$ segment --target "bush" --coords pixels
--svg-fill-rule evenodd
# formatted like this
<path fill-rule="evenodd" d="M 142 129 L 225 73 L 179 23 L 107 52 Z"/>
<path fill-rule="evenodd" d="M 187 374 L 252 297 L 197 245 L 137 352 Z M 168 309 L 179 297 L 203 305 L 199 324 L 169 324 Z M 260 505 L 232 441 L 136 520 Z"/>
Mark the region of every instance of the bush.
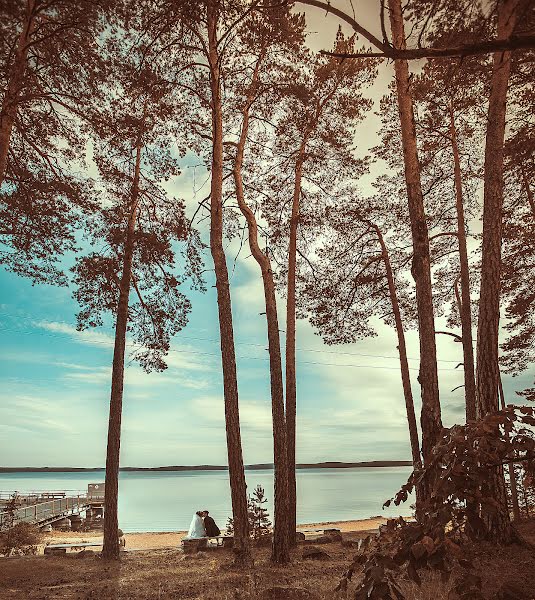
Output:
<path fill-rule="evenodd" d="M 16 524 L 5 531 L 0 532 L 0 555 L 6 556 L 15 555 L 25 555 L 36 554 L 38 545 L 41 541 L 42 537 L 38 528 L 34 525 L 22 522 Z"/>
<path fill-rule="evenodd" d="M 6 521 L 7 527 L 2 531 L 0 531 L 0 555 L 4 556 L 17 555 L 25 555 L 36 554 L 38 545 L 41 541 L 42 535 L 38 527 L 29 523 L 21 522 L 15 524 L 15 512 L 18 505 L 17 496 L 13 495 L 6 507 Z"/>

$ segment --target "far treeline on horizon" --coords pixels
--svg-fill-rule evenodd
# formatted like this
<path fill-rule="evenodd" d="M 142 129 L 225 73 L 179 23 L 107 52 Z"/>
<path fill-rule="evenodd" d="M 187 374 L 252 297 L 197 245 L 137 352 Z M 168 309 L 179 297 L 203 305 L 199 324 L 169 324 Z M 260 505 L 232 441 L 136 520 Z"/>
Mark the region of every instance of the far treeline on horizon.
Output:
<path fill-rule="evenodd" d="M 394 519 L 363 548 L 338 589 L 354 586 L 356 598 L 404 598 L 397 588 L 401 571 L 418 584 L 420 569 L 465 573 L 455 589 L 460 598 L 484 598 L 485 581 L 463 554 L 479 544 L 530 546 L 520 527 L 535 514 L 535 0 L 400 0 L 265 2 L 258 0 L 16 0 L 0 4 L 0 214 L 1 356 L 0 449 L 4 481 L 10 472 L 57 472 L 61 467 L 16 467 L 21 464 L 81 465 L 66 471 L 82 471 L 105 462 L 103 560 L 119 560 L 119 477 L 121 470 L 228 470 L 234 562 L 252 569 L 255 548 L 245 470 L 273 467 L 273 525 L 268 527 L 271 563 L 289 566 L 296 551 L 297 507 L 308 500 L 297 495 L 297 469 L 411 465 L 407 481 L 384 505 L 392 509 L 414 500 L 414 521 Z M 168 462 L 191 462 L 202 466 L 149 467 Z"/>
<path fill-rule="evenodd" d="M 302 464 L 296 463 L 295 469 L 336 468 L 355 468 L 378 467 L 390 467 L 411 466 L 413 462 L 407 461 L 378 461 L 347 463 L 342 462 L 329 462 Z M 149 467 L 120 467 L 119 471 L 189 471 L 200 470 L 204 471 L 217 470 L 228 470 L 228 466 L 220 465 L 169 465 L 171 466 Z M 82 472 L 103 471 L 104 467 L 94 467 L 90 468 L 78 467 L 0 467 L 0 472 L 10 473 L 23 472 Z M 244 470 L 274 469 L 274 463 L 266 463 L 264 464 L 258 464 L 244 465 Z"/>

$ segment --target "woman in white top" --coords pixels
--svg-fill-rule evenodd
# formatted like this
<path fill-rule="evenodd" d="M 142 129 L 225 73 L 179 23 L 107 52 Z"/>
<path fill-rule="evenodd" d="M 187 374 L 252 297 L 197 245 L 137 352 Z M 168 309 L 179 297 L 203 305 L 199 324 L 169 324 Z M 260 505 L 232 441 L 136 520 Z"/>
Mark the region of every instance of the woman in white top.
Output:
<path fill-rule="evenodd" d="M 187 538 L 194 539 L 206 537 L 206 533 L 201 511 L 197 511 L 193 516 L 189 529 Z"/>

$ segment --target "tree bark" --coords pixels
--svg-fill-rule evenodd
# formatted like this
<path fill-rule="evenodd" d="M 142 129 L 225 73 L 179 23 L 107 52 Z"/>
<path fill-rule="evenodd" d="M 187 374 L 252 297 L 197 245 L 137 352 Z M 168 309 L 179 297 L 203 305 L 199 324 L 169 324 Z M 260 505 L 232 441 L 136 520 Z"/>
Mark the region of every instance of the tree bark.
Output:
<path fill-rule="evenodd" d="M 141 141 L 139 138 L 136 147 L 136 155 L 134 175 L 131 194 L 131 203 L 124 246 L 123 263 L 116 323 L 113 361 L 106 464 L 104 515 L 104 538 L 102 555 L 104 559 L 115 560 L 119 559 L 118 512 L 118 484 L 120 460 L 120 451 L 122 408 L 124 377 L 124 364 L 129 305 L 129 295 L 131 282 L 134 245 L 134 239 L 139 203 L 139 191 L 141 148 Z"/>
<path fill-rule="evenodd" d="M 518 497 L 518 493 L 514 462 L 509 462 L 508 467 L 509 477 L 511 489 L 511 500 L 513 512 L 513 517 L 516 521 L 520 520 L 520 511 Z M 499 379 L 499 392 L 501 407 L 504 410 L 506 406 L 505 399 L 502 381 L 500 372 Z M 506 433 L 507 438 L 509 437 Z M 509 442 L 509 439 L 506 440 Z"/>
<path fill-rule="evenodd" d="M 478 418 L 498 409 L 499 368 L 498 363 L 498 337 L 500 312 L 501 260 L 503 198 L 503 164 L 506 103 L 511 61 L 511 52 L 501 52 L 493 55 L 493 63 L 487 125 L 484 167 L 484 193 L 482 259 L 477 341 L 477 382 Z M 509 541 L 511 537 L 503 474 L 503 469 L 497 469 L 489 481 L 490 489 L 493 496 L 499 503 L 498 509 L 482 516 L 487 526 L 489 537 L 496 542 Z M 497 39 L 505 39 L 513 32 L 516 22 L 516 12 L 521 0 L 505 0 L 498 3 L 498 14 Z"/>
<path fill-rule="evenodd" d="M 250 251 L 261 269 L 264 291 L 268 336 L 274 448 L 274 529 L 271 561 L 280 564 L 286 564 L 290 561 L 288 529 L 288 464 L 282 364 L 275 285 L 269 256 L 260 249 L 258 238 L 258 229 L 255 215 L 245 201 L 242 176 L 242 167 L 249 122 L 249 112 L 253 97 L 249 95 L 243 113 L 243 121 L 237 149 L 233 172 L 238 205 L 247 222 Z M 258 62 L 254 72 L 252 83 L 253 89 L 258 75 Z"/>
<path fill-rule="evenodd" d="M 252 560 L 249 533 L 247 505 L 247 496 L 240 427 L 238 393 L 231 299 L 229 285 L 228 271 L 223 243 L 223 125 L 220 72 L 217 32 L 218 24 L 219 0 L 208 0 L 207 5 L 207 18 L 212 118 L 212 153 L 210 211 L 211 215 L 210 232 L 210 247 L 215 269 L 220 333 L 223 378 L 228 461 L 234 526 L 234 550 L 236 561 L 242 564 L 250 564 Z"/>
<path fill-rule="evenodd" d="M 0 187 L 4 181 L 11 135 L 18 108 L 22 88 L 27 67 L 27 58 L 30 40 L 35 27 L 35 0 L 27 0 L 24 23 L 18 41 L 13 63 L 11 66 L 8 77 L 8 82 L 0 113 Z"/>
<path fill-rule="evenodd" d="M 406 184 L 413 245 L 413 258 L 411 272 L 415 281 L 420 343 L 420 366 L 419 379 L 422 395 L 421 425 L 422 429 L 422 450 L 424 465 L 430 461 L 433 448 L 439 439 L 442 430 L 441 411 L 439 396 L 434 317 L 430 264 L 429 238 L 422 193 L 412 98 L 409 79 L 408 64 L 406 60 L 395 60 L 396 87 L 402 138 Z M 390 20 L 394 45 L 397 49 L 406 48 L 403 19 L 400 0 L 389 0 Z"/>
<path fill-rule="evenodd" d="M 398 350 L 399 354 L 403 389 L 406 407 L 407 417 L 411 447 L 413 467 L 416 472 L 422 468 L 419 439 L 412 392 L 404 331 L 394 278 L 391 266 L 389 254 L 381 232 L 378 226 L 371 224 L 377 234 L 381 249 L 382 255 L 385 266 L 390 299 L 394 316 L 396 331 L 398 339 Z M 419 494 L 417 489 L 417 505 Z"/>
<path fill-rule="evenodd" d="M 457 234 L 460 262 L 461 301 L 460 308 L 462 335 L 466 413 L 466 422 L 474 421 L 476 417 L 476 390 L 474 356 L 472 333 L 471 303 L 470 292 L 470 278 L 464 212 L 461 169 L 454 114 L 454 106 L 450 105 L 450 135 L 454 164 L 454 174 L 457 220 Z"/>
<path fill-rule="evenodd" d="M 297 410 L 296 395 L 296 275 L 297 249 L 297 235 L 299 219 L 299 210 L 303 164 L 305 157 L 306 140 L 304 140 L 300 147 L 295 166 L 294 186 L 289 239 L 287 289 L 286 322 L 285 370 L 286 382 L 286 417 L 288 468 L 288 533 L 291 545 L 296 546 L 296 528 L 297 524 L 296 511 L 297 500 L 296 479 L 296 414 Z"/>
<path fill-rule="evenodd" d="M 529 181 L 527 177 L 524 169 L 522 165 L 520 165 L 520 170 L 522 178 L 526 192 L 529 204 L 530 205 L 533 218 L 535 219 L 535 200 Z"/>

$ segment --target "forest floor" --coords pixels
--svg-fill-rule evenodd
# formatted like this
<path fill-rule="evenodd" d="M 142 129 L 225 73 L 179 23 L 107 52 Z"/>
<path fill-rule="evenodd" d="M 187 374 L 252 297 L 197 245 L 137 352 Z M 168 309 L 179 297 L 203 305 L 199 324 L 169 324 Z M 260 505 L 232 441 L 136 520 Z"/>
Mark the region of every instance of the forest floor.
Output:
<path fill-rule="evenodd" d="M 188 599 L 255 600 L 336 599 L 334 589 L 351 560 L 355 550 L 346 543 L 366 534 L 362 531 L 343 533 L 343 544 L 339 541 L 316 546 L 327 554 L 322 560 L 304 558 L 303 553 L 311 546 L 302 543 L 293 553 L 291 566 L 276 567 L 269 563 L 270 548 L 255 548 L 255 567 L 250 569 L 236 569 L 231 566 L 232 551 L 220 548 L 216 548 L 194 555 L 184 555 L 178 547 L 126 551 L 118 563 L 104 563 L 96 553 L 74 553 L 61 557 L 42 556 L 0 559 L 0 600 L 14 599 L 51 600 L 168 600 Z M 518 588 L 516 592 L 510 588 L 508 598 L 535 599 L 535 550 L 515 545 L 498 549 L 490 544 L 480 544 L 467 550 L 484 582 L 484 590 L 490 598 L 506 584 L 513 584 Z M 400 582 L 408 600 L 446 600 L 451 583 L 444 585 L 437 576 L 425 577 L 421 588 L 407 581 Z M 535 519 L 522 524 L 519 528 L 528 541 L 535 544 Z"/>

